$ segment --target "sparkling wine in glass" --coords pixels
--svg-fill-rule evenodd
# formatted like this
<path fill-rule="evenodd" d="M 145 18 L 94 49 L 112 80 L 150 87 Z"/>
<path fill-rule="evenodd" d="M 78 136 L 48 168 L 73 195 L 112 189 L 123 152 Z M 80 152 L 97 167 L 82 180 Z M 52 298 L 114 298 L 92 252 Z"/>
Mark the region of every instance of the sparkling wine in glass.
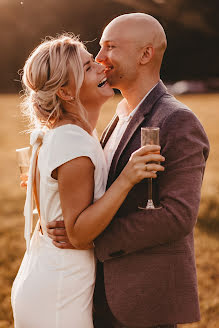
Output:
<path fill-rule="evenodd" d="M 16 149 L 17 164 L 18 164 L 20 171 L 22 177 L 23 174 L 23 178 L 26 182 L 28 178 L 28 176 L 30 163 L 31 153 L 31 147 L 26 147 L 24 148 Z M 38 214 L 37 208 L 36 207 L 33 211 L 33 214 Z"/>
<path fill-rule="evenodd" d="M 21 175 L 28 175 L 28 174 L 30 163 L 31 152 L 30 147 L 26 147 L 24 148 L 16 149 L 16 153 L 17 161 L 20 171 Z"/>
<path fill-rule="evenodd" d="M 157 127 L 144 127 L 142 128 L 141 129 L 141 146 L 152 145 L 160 145 L 159 138 L 159 130 L 161 130 Z M 148 178 L 148 198 L 146 207 L 138 207 L 141 209 L 157 209 L 154 205 L 152 195 L 153 195 L 152 190 L 152 178 Z"/>

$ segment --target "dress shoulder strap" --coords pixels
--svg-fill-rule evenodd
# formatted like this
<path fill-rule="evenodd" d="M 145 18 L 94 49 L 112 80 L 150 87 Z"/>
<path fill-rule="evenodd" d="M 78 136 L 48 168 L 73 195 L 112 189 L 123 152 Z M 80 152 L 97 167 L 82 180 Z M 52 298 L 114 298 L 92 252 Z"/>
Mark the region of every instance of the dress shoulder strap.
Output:
<path fill-rule="evenodd" d="M 32 153 L 30 162 L 30 166 L 28 176 L 27 191 L 25 204 L 24 209 L 25 223 L 25 227 L 24 236 L 26 240 L 26 244 L 27 252 L 29 251 L 30 241 L 33 225 L 33 201 L 34 189 L 36 189 L 35 185 L 36 175 L 36 166 L 38 155 L 38 151 L 43 141 L 44 133 L 42 130 L 36 130 L 32 132 L 30 139 L 30 143 L 32 147 Z M 39 205 L 37 194 L 36 195 L 36 206 L 38 203 L 38 207 Z M 40 212 L 38 209 L 39 216 L 40 218 Z"/>
<path fill-rule="evenodd" d="M 38 194 L 37 190 L 37 166 L 38 158 L 40 147 L 40 145 L 37 151 L 36 161 L 35 172 L 34 176 L 33 187 L 34 198 L 38 213 L 40 224 L 39 229 L 43 235 L 42 225 L 41 222 L 41 218 L 40 207 Z M 40 174 L 40 172 L 38 172 L 39 176 Z"/>

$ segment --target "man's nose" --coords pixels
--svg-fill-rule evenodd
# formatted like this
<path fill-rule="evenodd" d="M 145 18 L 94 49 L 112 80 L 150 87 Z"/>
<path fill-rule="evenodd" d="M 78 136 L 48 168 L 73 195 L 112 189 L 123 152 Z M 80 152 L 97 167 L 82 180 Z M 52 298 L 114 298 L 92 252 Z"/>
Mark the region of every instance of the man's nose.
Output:
<path fill-rule="evenodd" d="M 98 63 L 100 63 L 104 62 L 105 58 L 106 58 L 102 49 L 98 52 L 98 53 L 95 59 Z"/>

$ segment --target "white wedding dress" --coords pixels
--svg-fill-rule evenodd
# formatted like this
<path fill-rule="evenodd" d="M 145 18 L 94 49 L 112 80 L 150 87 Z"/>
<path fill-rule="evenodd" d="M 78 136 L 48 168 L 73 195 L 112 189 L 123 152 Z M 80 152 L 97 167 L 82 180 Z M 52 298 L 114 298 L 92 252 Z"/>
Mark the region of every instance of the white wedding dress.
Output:
<path fill-rule="evenodd" d="M 25 221 L 25 231 L 27 243 L 27 250 L 12 288 L 12 306 L 16 328 L 93 328 L 92 313 L 93 289 L 94 291 L 96 263 L 93 250 L 66 250 L 55 247 L 46 233 L 46 223 L 53 220 L 63 220 L 57 181 L 51 177 L 52 170 L 77 157 L 86 156 L 91 159 L 95 167 L 94 180 L 95 178 L 94 201 L 101 197 L 105 191 L 107 175 L 105 159 L 103 152 L 98 140 L 76 125 L 68 124 L 46 132 L 43 139 L 38 158 L 38 166 L 40 174 L 39 192 L 41 219 L 43 234 L 39 231 L 38 222 L 28 247 L 28 233 L 31 223 Z M 37 135 L 35 141 L 39 140 Z"/>

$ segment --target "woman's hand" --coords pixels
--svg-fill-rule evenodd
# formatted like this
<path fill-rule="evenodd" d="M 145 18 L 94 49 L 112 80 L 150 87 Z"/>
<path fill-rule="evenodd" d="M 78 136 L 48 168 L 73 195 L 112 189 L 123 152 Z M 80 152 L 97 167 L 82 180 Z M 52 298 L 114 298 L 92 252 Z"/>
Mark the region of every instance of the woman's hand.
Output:
<path fill-rule="evenodd" d="M 28 175 L 26 174 L 21 174 L 20 177 L 20 186 L 23 188 L 27 188 Z"/>
<path fill-rule="evenodd" d="M 162 162 L 166 159 L 160 155 L 160 146 L 156 145 L 146 145 L 137 150 L 138 151 L 133 152 L 127 164 L 123 170 L 120 176 L 122 178 L 132 187 L 139 182 L 145 178 L 156 178 L 157 176 L 156 171 L 164 171 L 164 167 L 159 164 L 159 162 Z"/>

